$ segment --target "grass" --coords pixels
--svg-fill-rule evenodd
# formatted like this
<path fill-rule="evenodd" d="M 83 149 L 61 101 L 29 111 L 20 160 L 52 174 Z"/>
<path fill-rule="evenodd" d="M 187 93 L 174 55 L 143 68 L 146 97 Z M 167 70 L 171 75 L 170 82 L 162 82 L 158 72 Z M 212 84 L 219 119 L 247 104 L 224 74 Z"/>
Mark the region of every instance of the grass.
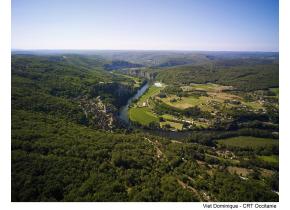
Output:
<path fill-rule="evenodd" d="M 129 110 L 129 117 L 131 121 L 136 122 L 137 122 L 143 125 L 147 125 L 152 122 L 159 122 L 159 118 L 151 112 L 151 110 L 147 107 L 140 107 L 142 108 L 136 107 L 134 107 Z"/>
<path fill-rule="evenodd" d="M 218 139 L 218 144 L 235 147 L 245 148 L 249 147 L 252 148 L 257 148 L 270 146 L 277 145 L 279 144 L 278 140 L 275 139 L 261 138 L 246 136 L 238 136 L 240 137 L 235 137 L 219 140 Z"/>
<path fill-rule="evenodd" d="M 244 168 L 232 166 L 228 166 L 227 169 L 229 172 L 229 173 L 233 174 L 237 174 L 243 176 L 247 176 L 254 170 L 250 169 Z"/>
<path fill-rule="evenodd" d="M 190 86 L 194 89 L 199 90 L 212 91 L 216 90 L 216 88 L 220 85 L 212 84 L 214 83 L 209 83 L 207 84 L 193 84 Z"/>
<path fill-rule="evenodd" d="M 141 97 L 138 102 L 138 103 L 142 103 L 141 104 L 151 97 L 158 94 L 163 87 L 150 86 L 150 87 Z"/>
<path fill-rule="evenodd" d="M 183 86 L 184 89 L 188 91 L 193 90 L 203 90 L 209 92 L 220 92 L 224 90 L 228 90 L 233 88 L 230 86 L 225 86 L 212 83 L 208 83 L 206 84 L 193 84 L 190 86 Z"/>
<path fill-rule="evenodd" d="M 215 109 L 211 103 L 223 103 L 227 99 L 233 100 L 234 99 L 239 101 L 240 97 L 226 92 L 221 91 L 229 88 L 226 86 L 222 86 L 214 84 L 195 84 L 197 85 L 188 86 L 184 86 L 181 88 L 185 91 L 196 90 L 203 90 L 207 91 L 208 96 L 203 96 L 197 97 L 193 95 L 187 97 L 183 97 L 179 98 L 175 95 L 171 95 L 165 98 L 161 99 L 163 102 L 170 106 L 180 109 L 185 109 L 191 107 L 197 106 L 199 107 L 204 111 L 211 111 L 215 110 Z M 175 102 L 170 101 L 173 99 L 177 99 L 176 100 Z"/>
<path fill-rule="evenodd" d="M 154 114 L 150 109 L 149 107 L 137 107 L 135 104 L 135 107 L 130 108 L 129 111 L 129 118 L 131 121 L 140 123 L 142 125 L 149 125 L 149 123 L 154 122 L 159 122 L 159 117 Z M 159 93 L 160 91 L 163 87 L 150 86 L 148 90 L 141 96 L 137 103 L 140 105 L 147 101 L 149 98 Z"/>
<path fill-rule="evenodd" d="M 170 106 L 175 107 L 179 109 L 185 109 L 190 107 L 199 106 L 202 108 L 206 107 L 206 105 L 201 105 L 204 104 L 205 104 L 208 99 L 208 97 L 204 97 L 204 96 L 197 98 L 193 96 L 186 97 L 182 97 L 181 100 L 177 100 L 176 102 L 171 102 L 169 101 L 173 99 L 178 97 L 175 96 L 170 96 L 166 98 L 163 98 L 162 100 L 163 102 Z"/>
<path fill-rule="evenodd" d="M 239 162 L 239 160 L 237 160 L 229 159 L 217 156 L 205 153 L 205 156 L 218 159 L 220 161 L 226 161 L 230 162 L 234 164 L 238 164 Z"/>
<path fill-rule="evenodd" d="M 252 109 L 256 110 L 263 109 L 263 105 L 255 101 L 256 102 L 242 102 L 243 104 L 251 108 Z"/>
<path fill-rule="evenodd" d="M 275 172 L 274 171 L 262 168 L 260 168 L 259 171 L 260 171 L 262 176 L 267 177 L 269 177 L 273 176 Z"/>
<path fill-rule="evenodd" d="M 177 130 L 182 130 L 183 124 L 181 123 L 174 122 L 170 121 L 166 121 L 164 122 L 160 122 L 160 126 L 162 127 L 166 124 L 168 124 L 173 128 Z"/>
<path fill-rule="evenodd" d="M 269 90 L 274 93 L 275 93 L 276 96 L 275 97 L 279 99 L 279 88 L 270 88 Z"/>
<path fill-rule="evenodd" d="M 278 97 L 279 93 L 279 88 L 270 88 L 270 92 L 271 91 L 277 95 Z"/>
<path fill-rule="evenodd" d="M 209 126 L 209 124 L 205 122 L 195 121 L 193 121 L 196 126 L 203 128 L 208 128 Z"/>
<path fill-rule="evenodd" d="M 167 114 L 162 114 L 164 115 L 160 116 L 167 120 L 172 120 L 175 118 L 171 115 Z"/>
<path fill-rule="evenodd" d="M 273 163 L 279 163 L 279 157 L 276 155 L 273 155 L 269 156 L 260 156 L 257 158 L 266 162 Z"/>
<path fill-rule="evenodd" d="M 198 85 L 194 85 L 193 87 L 197 90 L 214 91 L 216 91 L 216 89 L 220 86 L 216 84 L 200 84 Z"/>

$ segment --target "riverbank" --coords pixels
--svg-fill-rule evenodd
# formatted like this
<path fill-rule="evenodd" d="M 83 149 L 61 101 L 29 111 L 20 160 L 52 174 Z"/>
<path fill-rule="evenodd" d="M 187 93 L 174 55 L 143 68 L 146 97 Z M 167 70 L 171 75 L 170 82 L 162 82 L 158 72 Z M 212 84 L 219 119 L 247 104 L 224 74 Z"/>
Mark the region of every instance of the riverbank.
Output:
<path fill-rule="evenodd" d="M 139 99 L 146 91 L 149 87 L 149 82 L 146 82 L 137 92 L 135 95 L 128 99 L 126 105 L 122 106 L 119 111 L 118 116 L 118 117 L 120 120 L 128 125 L 130 125 L 130 119 L 129 121 L 128 111 L 130 106 L 133 102 L 135 100 Z"/>

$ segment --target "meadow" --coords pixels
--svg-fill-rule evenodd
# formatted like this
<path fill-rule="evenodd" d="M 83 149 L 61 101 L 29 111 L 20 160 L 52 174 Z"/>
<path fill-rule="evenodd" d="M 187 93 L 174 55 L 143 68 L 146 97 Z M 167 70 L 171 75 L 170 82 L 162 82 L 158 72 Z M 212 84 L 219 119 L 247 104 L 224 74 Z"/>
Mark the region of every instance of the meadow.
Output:
<path fill-rule="evenodd" d="M 131 121 L 140 123 L 142 125 L 149 125 L 149 123 L 154 122 L 158 122 L 158 117 L 152 113 L 148 107 L 134 107 L 129 110 L 129 117 Z"/>
<path fill-rule="evenodd" d="M 258 158 L 261 160 L 272 163 L 279 163 L 279 156 L 275 155 L 272 155 L 268 156 L 259 156 Z"/>
<path fill-rule="evenodd" d="M 254 148 L 252 149 L 258 148 L 272 146 L 277 145 L 279 144 L 278 140 L 274 139 L 264 138 L 260 138 L 248 136 L 238 136 L 240 137 L 235 137 L 219 140 L 218 139 L 218 144 L 219 144 L 232 147 L 245 148 Z"/>
<path fill-rule="evenodd" d="M 162 88 L 163 87 L 157 87 L 153 85 L 140 97 L 140 98 L 138 102 L 138 104 L 142 104 L 142 103 L 147 101 L 150 97 L 154 97 L 153 96 L 158 94 Z"/>
<path fill-rule="evenodd" d="M 209 83 L 207 84 L 193 84 L 186 86 L 181 87 L 184 92 L 189 94 L 187 96 L 179 97 L 175 95 L 169 95 L 161 100 L 168 105 L 180 109 L 185 109 L 196 106 L 200 107 L 204 111 L 212 111 L 216 110 L 215 104 L 216 106 L 218 103 L 221 108 L 224 105 L 226 100 L 233 100 L 237 101 L 241 104 L 244 105 L 253 110 L 263 109 L 263 105 L 256 101 L 246 102 L 243 98 L 239 96 L 225 91 L 233 88 L 230 86 L 225 86 Z M 197 97 L 194 93 L 194 91 L 203 91 L 208 95 L 202 96 Z M 235 106 L 234 104 L 226 104 L 228 108 Z"/>
<path fill-rule="evenodd" d="M 257 100 L 253 100 L 249 101 L 245 100 L 243 96 L 239 95 L 232 91 L 234 87 L 210 83 L 202 84 L 196 84 L 194 83 L 186 86 L 178 85 L 173 86 L 163 83 L 163 87 L 158 87 L 152 84 L 149 89 L 143 94 L 133 107 L 129 115 L 130 120 L 136 122 L 142 125 L 147 125 L 151 122 L 159 122 L 157 118 L 164 118 L 158 125 L 162 128 L 172 128 L 176 130 L 183 130 L 184 128 L 183 124 L 186 122 L 197 128 L 209 128 L 213 123 L 214 118 L 205 120 L 202 116 L 193 118 L 184 116 L 182 114 L 174 115 L 174 113 L 158 114 L 155 109 L 156 103 L 163 103 L 170 109 L 175 109 L 177 112 L 182 113 L 188 109 L 196 107 L 205 113 L 212 113 L 213 116 L 218 113 L 225 113 L 233 109 L 246 108 L 251 111 L 257 112 L 265 109 L 263 103 Z M 135 108 L 139 106 L 139 109 Z"/>

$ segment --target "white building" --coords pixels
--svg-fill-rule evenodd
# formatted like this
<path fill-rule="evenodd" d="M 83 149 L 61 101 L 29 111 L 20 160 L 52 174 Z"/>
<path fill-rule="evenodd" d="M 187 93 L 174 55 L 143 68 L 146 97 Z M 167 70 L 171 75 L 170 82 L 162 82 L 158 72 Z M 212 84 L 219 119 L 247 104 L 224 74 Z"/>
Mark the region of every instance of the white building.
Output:
<path fill-rule="evenodd" d="M 153 84 L 157 87 L 162 87 L 163 86 L 162 83 L 158 82 L 156 82 Z"/>

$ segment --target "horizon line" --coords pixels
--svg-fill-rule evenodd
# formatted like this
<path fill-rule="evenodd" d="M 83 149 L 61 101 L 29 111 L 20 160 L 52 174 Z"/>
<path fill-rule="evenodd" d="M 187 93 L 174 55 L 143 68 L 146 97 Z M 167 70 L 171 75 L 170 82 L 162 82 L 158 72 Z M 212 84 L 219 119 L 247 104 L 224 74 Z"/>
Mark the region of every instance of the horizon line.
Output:
<path fill-rule="evenodd" d="M 17 48 L 13 49 L 11 47 L 11 52 L 14 51 L 165 51 L 170 52 L 168 51 L 174 52 L 172 51 L 187 52 L 254 52 L 259 53 L 268 52 L 275 53 L 279 53 L 279 50 L 277 51 L 256 50 L 189 50 L 183 49 L 185 50 L 179 49 L 56 49 L 48 49 L 44 48 L 32 49 L 26 49 L 22 48 L 18 49 Z"/>

